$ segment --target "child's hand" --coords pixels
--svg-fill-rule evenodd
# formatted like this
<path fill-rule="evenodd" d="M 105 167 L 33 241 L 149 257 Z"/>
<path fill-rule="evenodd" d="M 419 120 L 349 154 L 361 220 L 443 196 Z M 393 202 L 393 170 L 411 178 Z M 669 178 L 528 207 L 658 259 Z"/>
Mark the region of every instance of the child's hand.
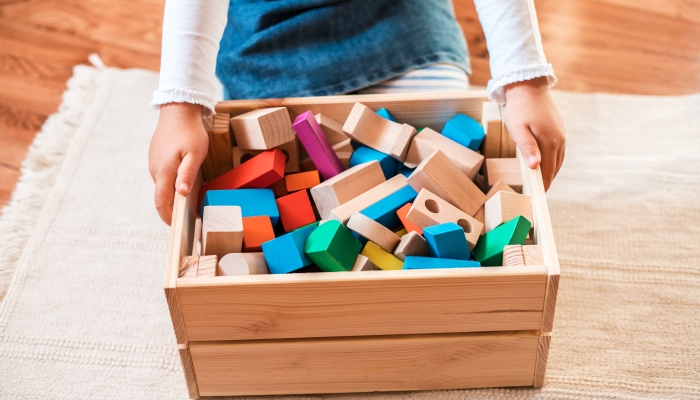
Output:
<path fill-rule="evenodd" d="M 515 83 L 505 86 L 506 105 L 504 119 L 511 136 L 516 143 L 529 167 L 534 169 L 540 164 L 545 190 L 547 190 L 562 165 L 565 152 L 565 134 L 563 121 L 549 91 L 546 77 Z"/>
<path fill-rule="evenodd" d="M 193 186 L 200 167 L 206 157 L 208 150 L 208 136 L 202 123 L 202 106 L 186 103 L 170 103 L 161 106 L 159 120 L 150 145 L 149 154 L 149 171 L 156 185 L 155 192 L 155 205 L 161 219 L 170 226 L 171 222 L 175 189 L 180 194 L 184 196 L 188 194 Z"/>

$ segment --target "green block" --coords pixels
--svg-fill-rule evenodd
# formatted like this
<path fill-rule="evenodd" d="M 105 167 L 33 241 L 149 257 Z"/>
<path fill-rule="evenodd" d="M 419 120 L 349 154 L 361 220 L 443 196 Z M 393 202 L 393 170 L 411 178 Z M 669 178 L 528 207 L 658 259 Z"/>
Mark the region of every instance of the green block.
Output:
<path fill-rule="evenodd" d="M 472 251 L 473 258 L 478 261 L 484 266 L 502 266 L 503 250 L 506 245 L 522 245 L 526 238 L 531 227 L 530 222 L 522 216 L 518 216 L 481 236 Z"/>
<path fill-rule="evenodd" d="M 312 261 L 324 271 L 329 272 L 339 272 L 351 270 L 361 250 L 362 245 L 340 221 L 335 220 L 331 220 L 317 227 L 306 241 L 304 252 Z"/>

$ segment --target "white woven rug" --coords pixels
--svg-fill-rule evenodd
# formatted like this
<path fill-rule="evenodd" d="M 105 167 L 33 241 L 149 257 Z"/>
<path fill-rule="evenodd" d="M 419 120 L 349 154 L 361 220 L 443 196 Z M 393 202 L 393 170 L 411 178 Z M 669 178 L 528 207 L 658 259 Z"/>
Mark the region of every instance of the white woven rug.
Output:
<path fill-rule="evenodd" d="M 144 71 L 77 67 L 60 111 L 46 123 L 25 165 L 23 181 L 0 221 L 0 297 L 10 271 L 17 269 L 0 310 L 0 398 L 105 399 L 171 399 L 188 397 L 162 286 L 168 230 L 159 220 L 152 206 L 153 185 L 147 172 L 147 146 L 158 116 L 149 109 L 150 92 L 157 86 L 157 74 Z M 568 127 L 569 139 L 566 163 L 548 196 L 562 268 L 562 278 L 545 389 L 507 389 L 296 397 L 345 399 L 598 398 L 700 398 L 700 111 L 700 95 L 671 98 L 556 93 Z"/>

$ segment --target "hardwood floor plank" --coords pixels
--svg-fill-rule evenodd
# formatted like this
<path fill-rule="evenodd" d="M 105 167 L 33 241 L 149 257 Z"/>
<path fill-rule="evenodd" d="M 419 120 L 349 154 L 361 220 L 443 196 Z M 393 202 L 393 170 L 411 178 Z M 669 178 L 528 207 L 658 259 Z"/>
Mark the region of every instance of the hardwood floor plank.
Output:
<path fill-rule="evenodd" d="M 20 177 L 20 173 L 18 169 L 10 168 L 1 164 L 0 165 L 0 209 L 6 205 L 9 201 L 19 178 Z"/>

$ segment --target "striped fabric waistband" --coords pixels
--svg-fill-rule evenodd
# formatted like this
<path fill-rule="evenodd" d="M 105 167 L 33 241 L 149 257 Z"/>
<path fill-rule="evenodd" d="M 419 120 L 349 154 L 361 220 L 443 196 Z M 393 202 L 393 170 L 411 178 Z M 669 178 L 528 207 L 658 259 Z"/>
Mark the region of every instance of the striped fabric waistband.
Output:
<path fill-rule="evenodd" d="M 358 91 L 357 94 L 408 93 L 434 91 L 469 91 L 469 83 L 467 74 L 461 68 L 448 64 L 437 64 L 412 71 L 392 79 L 377 84 Z"/>

